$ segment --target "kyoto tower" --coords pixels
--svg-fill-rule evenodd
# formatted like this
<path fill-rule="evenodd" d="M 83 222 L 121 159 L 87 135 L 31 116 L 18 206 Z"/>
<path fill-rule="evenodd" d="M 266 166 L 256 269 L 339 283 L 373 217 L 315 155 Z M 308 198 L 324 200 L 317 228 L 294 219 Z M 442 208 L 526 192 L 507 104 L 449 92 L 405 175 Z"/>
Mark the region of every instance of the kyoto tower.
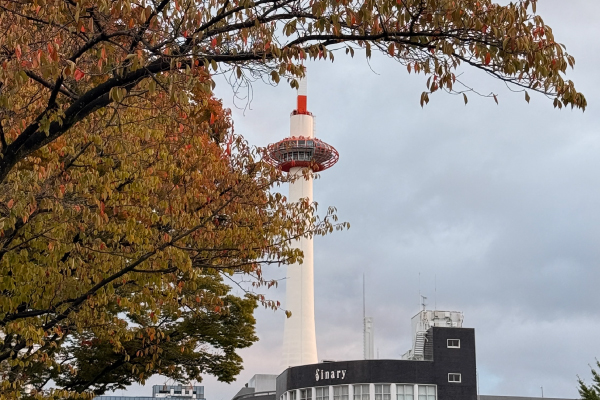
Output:
<path fill-rule="evenodd" d="M 313 203 L 313 177 L 304 178 L 302 172 L 303 168 L 308 168 L 315 172 L 330 168 L 338 161 L 339 155 L 335 148 L 314 137 L 314 117 L 307 109 L 307 85 L 304 77 L 299 82 L 297 97 L 297 108 L 290 115 L 290 137 L 268 146 L 267 151 L 268 161 L 282 170 L 299 178 L 289 184 L 288 202 L 298 202 L 304 198 Z M 292 242 L 292 246 L 301 250 L 304 256 L 302 265 L 297 263 L 287 266 L 286 293 L 285 308 L 292 313 L 291 317 L 286 319 L 284 327 L 283 360 L 285 367 L 318 363 L 316 341 L 314 307 L 314 280 L 313 239 L 303 237 Z"/>

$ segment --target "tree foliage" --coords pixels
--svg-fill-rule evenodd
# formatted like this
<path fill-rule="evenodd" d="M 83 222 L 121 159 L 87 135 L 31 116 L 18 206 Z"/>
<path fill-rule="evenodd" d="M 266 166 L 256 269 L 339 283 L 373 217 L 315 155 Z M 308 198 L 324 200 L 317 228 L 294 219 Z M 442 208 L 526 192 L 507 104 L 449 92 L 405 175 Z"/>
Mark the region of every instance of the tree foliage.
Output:
<path fill-rule="evenodd" d="M 27 155 L 58 138 L 74 126 L 110 104 L 120 104 L 125 98 L 158 89 L 184 104 L 187 88 L 199 85 L 208 90 L 213 82 L 198 82 L 194 72 L 199 66 L 231 71 L 238 79 L 269 74 L 275 83 L 284 75 L 295 86 L 294 76 L 302 75 L 301 61 L 307 59 L 333 59 L 337 49 L 354 55 L 356 48 L 363 48 L 368 58 L 375 50 L 387 54 L 413 72 L 429 74 L 428 89 L 421 97 L 422 104 L 428 102 L 430 93 L 440 90 L 456 91 L 455 71 L 462 63 L 477 68 L 518 88 L 541 92 L 553 99 L 555 107 L 570 106 L 585 108 L 586 99 L 563 74 L 575 61 L 555 39 L 551 29 L 535 11 L 536 0 L 522 0 L 502 7 L 488 0 L 146 0 L 135 2 L 128 0 L 17 0 L 0 4 L 0 76 L 1 138 L 0 181 L 4 180 L 11 169 Z M 157 77 L 167 73 L 170 79 L 159 88 Z M 31 90 L 29 97 L 22 96 L 24 90 Z"/>
<path fill-rule="evenodd" d="M 251 281 L 255 288 L 277 284 L 262 278 L 262 265 L 285 264 L 301 259 L 301 252 L 289 247 L 289 240 L 304 235 L 325 234 L 337 227 L 332 209 L 321 220 L 314 216 L 314 203 L 288 204 L 282 195 L 270 191 L 272 187 L 288 180 L 282 173 L 260 160 L 261 156 L 230 131 L 229 115 L 220 103 L 197 87 L 188 91 L 185 111 L 163 91 L 124 98 L 119 106 L 101 109 L 79 123 L 72 131 L 27 156 L 0 185 L 0 375 L 0 397 L 19 397 L 28 384 L 36 395 L 63 398 L 88 391 L 98 394 L 159 373 L 180 380 L 201 380 L 201 374 L 210 373 L 229 383 L 241 369 L 241 359 L 235 352 L 255 342 L 253 311 L 259 302 L 274 309 L 280 305 L 256 293 L 240 297 L 231 293 L 231 286 L 251 287 L 240 280 Z M 34 95 L 37 89 L 31 82 L 19 90 Z M 173 80 L 165 76 L 157 79 L 159 85 L 167 85 Z M 199 70 L 195 74 L 199 82 L 209 78 Z M 48 390 L 50 380 L 58 385 L 59 391 Z"/>
<path fill-rule="evenodd" d="M 593 379 L 593 383 L 591 385 L 587 386 L 584 381 L 580 379 L 578 380 L 579 386 L 579 392 L 582 400 L 600 400 L 600 373 L 592 368 L 591 370 Z M 596 364 L 600 369 L 600 363 L 598 360 Z"/>

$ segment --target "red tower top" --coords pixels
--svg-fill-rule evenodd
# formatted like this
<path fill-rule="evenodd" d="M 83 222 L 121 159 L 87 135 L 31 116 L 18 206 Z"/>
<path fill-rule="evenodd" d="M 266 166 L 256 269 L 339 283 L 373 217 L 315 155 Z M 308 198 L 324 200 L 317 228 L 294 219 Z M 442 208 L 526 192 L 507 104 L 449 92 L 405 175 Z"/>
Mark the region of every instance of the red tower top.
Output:
<path fill-rule="evenodd" d="M 307 109 L 307 86 L 306 79 L 304 78 L 299 80 L 299 86 L 297 96 L 297 107 L 293 114 L 297 114 L 312 115 Z"/>
<path fill-rule="evenodd" d="M 321 171 L 329 168 L 335 164 L 339 159 L 339 155 L 336 149 L 332 146 L 318 139 L 314 138 L 312 113 L 307 110 L 307 86 L 305 78 L 299 80 L 299 85 L 297 97 L 297 108 L 292 113 L 292 121 L 296 118 L 309 118 L 310 122 L 306 121 L 301 125 L 310 127 L 296 131 L 292 122 L 292 136 L 276 143 L 270 144 L 267 148 L 267 154 L 266 161 L 286 172 L 295 167 L 301 167 L 310 168 L 314 171 Z M 299 136 L 293 136 L 295 133 Z"/>

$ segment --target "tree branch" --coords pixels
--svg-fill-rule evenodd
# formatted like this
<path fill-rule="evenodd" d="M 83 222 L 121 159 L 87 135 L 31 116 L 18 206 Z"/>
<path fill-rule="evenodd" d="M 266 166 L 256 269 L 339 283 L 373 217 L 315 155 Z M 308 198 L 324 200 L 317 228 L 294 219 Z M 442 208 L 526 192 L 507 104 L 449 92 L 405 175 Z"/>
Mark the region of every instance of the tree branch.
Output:
<path fill-rule="evenodd" d="M 39 76 L 32 72 L 28 70 L 24 71 L 28 77 L 41 84 L 45 87 L 49 89 L 53 90 L 58 86 L 55 84 L 53 84 L 45 80 Z M 78 100 L 78 96 L 74 93 L 69 90 L 65 87 L 66 88 L 59 87 L 58 91 L 62 94 L 74 100 Z"/>

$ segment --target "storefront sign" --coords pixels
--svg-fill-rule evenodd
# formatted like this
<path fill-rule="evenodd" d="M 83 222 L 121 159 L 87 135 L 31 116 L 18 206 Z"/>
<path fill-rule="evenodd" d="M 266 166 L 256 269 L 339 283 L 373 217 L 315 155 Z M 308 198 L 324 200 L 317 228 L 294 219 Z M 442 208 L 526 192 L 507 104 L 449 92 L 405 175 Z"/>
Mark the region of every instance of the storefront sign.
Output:
<path fill-rule="evenodd" d="M 327 371 L 320 369 L 316 369 L 315 378 L 316 381 L 318 381 L 326 379 L 345 379 L 346 371 L 347 370 L 339 370 Z"/>

